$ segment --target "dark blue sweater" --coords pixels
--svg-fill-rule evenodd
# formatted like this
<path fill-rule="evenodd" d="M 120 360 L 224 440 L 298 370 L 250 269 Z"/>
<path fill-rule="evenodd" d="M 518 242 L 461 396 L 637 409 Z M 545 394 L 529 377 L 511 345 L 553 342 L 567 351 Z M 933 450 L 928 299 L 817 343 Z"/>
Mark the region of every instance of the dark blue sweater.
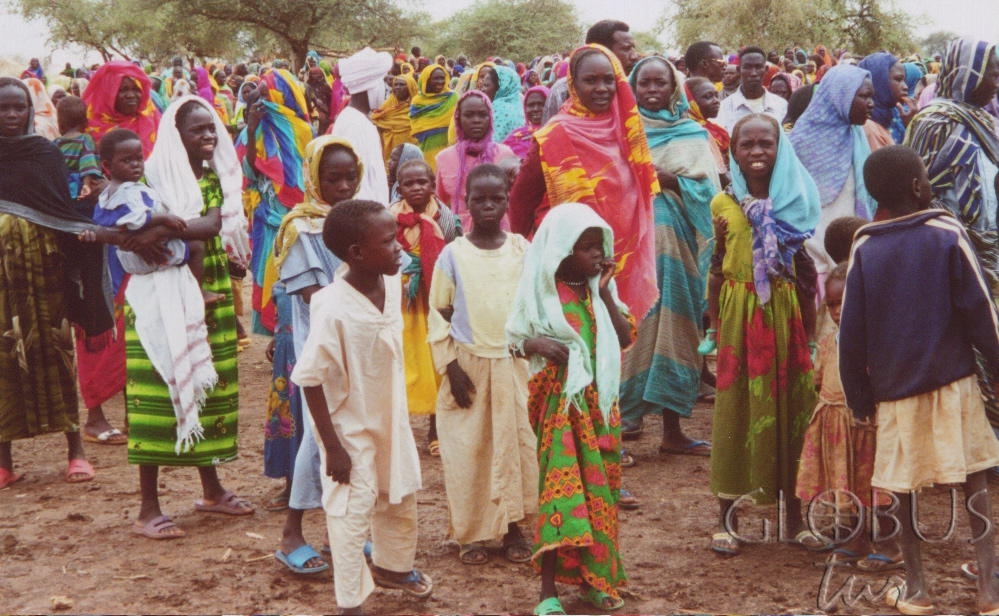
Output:
<path fill-rule="evenodd" d="M 841 316 L 840 343 L 841 378 L 849 407 L 859 419 L 873 415 L 879 402 L 897 400 L 932 391 L 975 372 L 975 347 L 994 368 L 999 368 L 999 318 L 989 288 L 970 241 L 960 222 L 946 211 L 933 208 L 880 223 L 871 223 L 858 231 L 852 251 Z"/>

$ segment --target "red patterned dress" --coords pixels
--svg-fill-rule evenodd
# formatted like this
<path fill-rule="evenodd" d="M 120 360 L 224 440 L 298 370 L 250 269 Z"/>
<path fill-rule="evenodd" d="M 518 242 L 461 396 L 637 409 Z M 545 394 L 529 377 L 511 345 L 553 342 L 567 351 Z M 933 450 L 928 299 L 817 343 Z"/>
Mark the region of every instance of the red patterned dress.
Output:
<path fill-rule="evenodd" d="M 544 551 L 559 550 L 555 577 L 558 582 L 580 585 L 584 583 L 617 599 L 617 588 L 627 582 L 618 549 L 618 503 L 621 481 L 620 450 L 620 415 L 616 402 L 605 419 L 599 406 L 597 386 L 592 382 L 583 392 L 584 408 L 568 405 L 562 392 L 566 367 L 549 363 L 530 379 L 528 405 L 531 423 L 538 440 L 540 492 L 534 561 L 537 566 Z M 590 297 L 581 299 L 565 284 L 558 282 L 557 288 L 566 320 L 579 334 L 590 350 L 591 365 L 595 358 L 596 324 Z"/>

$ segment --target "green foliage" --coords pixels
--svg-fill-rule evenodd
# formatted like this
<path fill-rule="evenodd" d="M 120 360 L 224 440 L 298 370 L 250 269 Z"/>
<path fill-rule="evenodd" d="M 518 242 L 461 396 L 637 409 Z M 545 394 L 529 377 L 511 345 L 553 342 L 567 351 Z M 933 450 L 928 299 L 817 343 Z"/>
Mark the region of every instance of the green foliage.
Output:
<path fill-rule="evenodd" d="M 949 42 L 960 36 L 950 31 L 935 31 L 923 39 L 919 42 L 921 57 L 926 58 L 932 58 L 936 53 L 942 56 L 945 52 Z"/>
<path fill-rule="evenodd" d="M 452 57 L 464 52 L 475 63 L 493 54 L 516 61 L 528 61 L 537 56 L 570 50 L 582 43 L 583 32 L 572 4 L 561 0 L 481 0 L 471 7 L 436 25 L 434 29 L 440 34 L 425 45 L 425 55 L 441 53 Z"/>
<path fill-rule="evenodd" d="M 778 0 L 673 0 L 675 11 L 672 28 L 675 39 L 681 49 L 698 40 L 713 40 L 729 51 L 750 44 L 781 51 L 788 46 L 797 45 L 809 50 L 819 43 L 830 49 L 844 48 L 861 55 L 884 49 L 898 53 L 908 53 L 914 46 L 910 33 L 914 24 L 909 16 L 895 8 L 891 0 L 813 0 L 801 3 L 790 3 Z"/>

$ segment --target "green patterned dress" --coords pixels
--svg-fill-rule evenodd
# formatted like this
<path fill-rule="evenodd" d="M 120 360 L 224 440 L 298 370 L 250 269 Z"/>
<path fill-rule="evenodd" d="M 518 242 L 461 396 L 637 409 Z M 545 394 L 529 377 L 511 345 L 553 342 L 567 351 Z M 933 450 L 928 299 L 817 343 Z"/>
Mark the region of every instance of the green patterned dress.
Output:
<path fill-rule="evenodd" d="M 209 291 L 225 295 L 226 299 L 206 306 L 206 322 L 214 365 L 219 377 L 217 385 L 209 394 L 199 417 L 206 436 L 189 451 L 177 455 L 174 451 L 176 440 L 176 418 L 167 386 L 151 363 L 136 333 L 134 311 L 126 306 L 126 392 L 129 427 L 128 460 L 131 464 L 161 466 L 205 466 L 218 464 L 234 459 L 237 453 L 238 377 L 237 368 L 236 325 L 227 260 L 220 238 L 217 236 L 205 241 L 205 271 L 203 287 Z M 216 173 L 206 169 L 199 182 L 205 204 L 204 215 L 210 208 L 220 208 L 223 200 L 221 185 Z"/>
<path fill-rule="evenodd" d="M 793 495 L 803 437 L 816 402 L 812 364 L 793 280 L 771 277 L 771 298 L 767 304 L 761 304 L 753 282 L 752 229 L 740 205 L 727 194 L 721 193 L 711 203 L 712 216 L 725 218 L 728 225 L 722 267 L 724 278 L 719 298 L 719 317 L 716 402 L 713 423 L 711 466 L 711 490 L 718 497 L 731 500 L 751 494 L 757 504 L 775 503 L 780 490 L 787 499 Z"/>
<path fill-rule="evenodd" d="M 621 482 L 620 449 L 620 414 L 616 404 L 610 409 L 606 422 L 600 408 L 597 389 L 592 382 L 584 391 L 585 408 L 581 410 L 572 405 L 567 412 L 560 411 L 566 404 L 562 389 L 565 367 L 549 363 L 530 379 L 528 405 L 532 427 L 537 435 L 539 462 L 539 510 L 534 558 L 536 566 L 545 551 L 557 549 L 556 581 L 578 585 L 585 583 L 615 598 L 619 598 L 617 588 L 627 583 L 618 548 L 618 504 Z M 591 362 L 595 361 L 596 324 L 590 299 L 581 299 L 566 285 L 558 282 L 557 287 L 567 322 L 578 332 L 590 350 Z"/>

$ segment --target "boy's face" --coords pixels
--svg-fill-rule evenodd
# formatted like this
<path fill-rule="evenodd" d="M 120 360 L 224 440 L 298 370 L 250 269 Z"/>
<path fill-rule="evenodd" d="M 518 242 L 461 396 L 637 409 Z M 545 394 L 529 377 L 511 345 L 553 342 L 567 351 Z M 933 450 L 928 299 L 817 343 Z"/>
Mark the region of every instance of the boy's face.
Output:
<path fill-rule="evenodd" d="M 398 175 L 399 190 L 402 197 L 414 210 L 423 211 L 426 207 L 435 188 L 435 183 L 427 168 L 421 165 L 411 165 L 406 167 Z"/>
<path fill-rule="evenodd" d="M 916 186 L 918 190 L 917 201 L 921 209 L 926 209 L 929 207 L 933 197 L 933 189 L 930 183 L 925 165 L 920 165 L 920 172 L 916 179 Z M 996 179 L 999 180 L 999 175 Z"/>
<path fill-rule="evenodd" d="M 466 197 L 466 201 L 473 223 L 473 228 L 497 228 L 506 212 L 508 205 L 508 191 L 506 182 L 501 178 L 490 176 L 481 176 L 471 183 Z"/>
<path fill-rule="evenodd" d="M 837 279 L 831 279 L 826 282 L 826 299 L 825 301 L 830 317 L 837 326 L 840 324 L 841 311 L 844 291 L 845 289 L 845 281 Z"/>
<path fill-rule="evenodd" d="M 142 177 L 144 172 L 142 144 L 139 140 L 131 139 L 120 143 L 116 146 L 110 162 L 107 166 L 110 177 L 115 180 L 122 182 L 138 182 Z"/>
<path fill-rule="evenodd" d="M 402 249 L 396 238 L 397 226 L 395 217 L 386 209 L 370 217 L 370 225 L 360 242 L 354 246 L 359 262 L 352 262 L 351 266 L 361 265 L 364 270 L 373 273 L 392 276 L 398 273 L 402 263 Z"/>

